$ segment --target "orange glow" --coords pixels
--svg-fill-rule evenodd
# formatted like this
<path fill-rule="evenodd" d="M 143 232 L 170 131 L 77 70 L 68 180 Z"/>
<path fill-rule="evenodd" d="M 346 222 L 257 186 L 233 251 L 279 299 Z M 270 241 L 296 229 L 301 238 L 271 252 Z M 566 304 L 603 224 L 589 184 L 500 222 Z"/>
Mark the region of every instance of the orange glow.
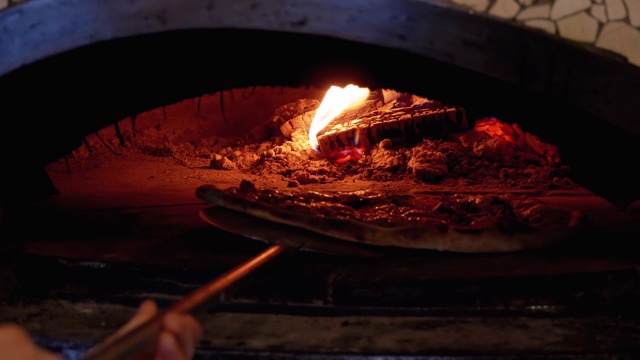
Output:
<path fill-rule="evenodd" d="M 331 86 L 317 110 L 309 130 L 309 143 L 312 149 L 318 150 L 317 134 L 334 119 L 346 110 L 350 108 L 358 105 L 365 101 L 369 95 L 370 91 L 368 88 L 363 88 L 350 84 L 343 88 L 336 86 Z"/>
<path fill-rule="evenodd" d="M 356 162 L 364 155 L 364 150 L 360 148 L 352 146 L 348 146 L 341 150 L 335 150 L 331 153 L 326 154 L 328 153 L 322 154 L 327 158 L 337 164 L 341 165 L 351 161 L 352 162 Z"/>
<path fill-rule="evenodd" d="M 560 158 L 558 149 L 556 146 L 543 142 L 536 136 L 524 131 L 515 123 L 511 125 L 500 121 L 493 117 L 488 117 L 477 120 L 473 130 L 462 135 L 460 139 L 465 146 L 469 146 L 484 137 L 488 136 L 491 138 L 496 139 L 513 144 L 523 151 L 537 154 L 545 157 L 549 163 L 560 163 Z"/>

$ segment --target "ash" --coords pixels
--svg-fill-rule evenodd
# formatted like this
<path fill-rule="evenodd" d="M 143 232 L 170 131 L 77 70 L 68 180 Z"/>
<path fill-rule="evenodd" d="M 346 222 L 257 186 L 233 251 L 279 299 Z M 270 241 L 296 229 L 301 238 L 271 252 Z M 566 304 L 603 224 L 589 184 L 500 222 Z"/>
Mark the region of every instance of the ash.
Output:
<path fill-rule="evenodd" d="M 286 180 L 289 187 L 312 184 L 327 184 L 360 181 L 373 181 L 379 183 L 402 183 L 406 186 L 430 189 L 455 188 L 509 190 L 544 190 L 573 189 L 579 186 L 569 178 L 569 168 L 561 162 L 556 148 L 517 128 L 530 143 L 508 141 L 504 137 L 487 135 L 477 130 L 478 124 L 491 123 L 493 127 L 512 130 L 512 126 L 493 119 L 484 119 L 476 123 L 476 128 L 446 135 L 438 138 L 424 138 L 420 141 L 409 144 L 402 142 L 397 144 L 386 138 L 364 152 L 359 158 L 344 161 L 329 159 L 319 152 L 310 148 L 306 128 L 295 129 L 288 138 L 280 132 L 277 125 L 301 117 L 311 118 L 316 109 L 311 106 L 301 106 L 300 102 L 307 104 L 314 100 L 300 100 L 277 109 L 272 121 L 256 128 L 244 139 L 233 142 L 220 142 L 212 148 L 211 168 L 221 170 L 239 170 L 258 177 L 279 176 Z M 299 113 L 293 109 L 303 109 Z"/>
<path fill-rule="evenodd" d="M 194 130 L 154 121 L 165 115 L 159 111 L 151 112 L 153 126 L 142 128 L 131 119 L 126 119 L 85 138 L 83 146 L 47 169 L 53 173 L 76 173 L 83 168 L 103 168 L 116 158 L 121 159 L 144 158 L 189 169 L 190 175 L 157 169 L 165 175 L 153 175 L 155 179 L 166 178 L 175 173 L 174 183 L 188 180 L 197 183 L 220 183 L 237 185 L 238 179 L 249 178 L 262 187 L 303 187 L 310 190 L 347 191 L 363 189 L 400 192 L 424 193 L 448 191 L 484 192 L 491 191 L 532 191 L 543 194 L 550 191 L 583 189 L 569 178 L 569 167 L 563 164 L 558 150 L 553 146 L 518 128 L 516 124 L 507 124 L 495 119 L 477 119 L 471 122 L 468 128 L 410 142 L 382 139 L 354 158 L 330 159 L 308 145 L 307 127 L 295 126 L 285 133 L 281 130 L 284 124 L 295 124 L 296 120 L 312 118 L 319 103 L 318 99 L 300 99 L 277 108 L 271 118 L 258 125 L 241 137 L 193 136 Z M 514 133 L 519 140 L 512 142 Z"/>

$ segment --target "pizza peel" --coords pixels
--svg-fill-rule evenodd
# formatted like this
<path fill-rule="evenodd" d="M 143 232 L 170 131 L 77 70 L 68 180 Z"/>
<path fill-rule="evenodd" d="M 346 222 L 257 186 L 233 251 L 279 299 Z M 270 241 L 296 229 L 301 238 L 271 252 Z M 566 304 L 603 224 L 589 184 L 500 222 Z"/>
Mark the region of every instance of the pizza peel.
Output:
<path fill-rule="evenodd" d="M 372 257 L 380 257 L 388 255 L 388 249 L 384 247 L 348 242 L 309 230 L 270 221 L 227 208 L 217 206 L 213 206 L 200 211 L 201 218 L 211 225 L 227 232 L 274 245 L 281 245 L 291 251 L 299 250 L 339 256 Z"/>
<path fill-rule="evenodd" d="M 366 245 L 346 243 L 341 240 L 299 228 L 275 223 L 236 211 L 216 206 L 213 206 L 199 211 L 199 216 L 209 224 L 224 231 L 267 243 L 267 248 L 243 263 L 187 295 L 149 320 L 127 331 L 119 331 L 89 350 L 82 360 L 108 360 L 133 358 L 153 342 L 160 331 L 164 315 L 170 312 L 179 313 L 195 313 L 222 301 L 224 295 L 229 295 L 230 288 L 269 261 L 286 252 L 309 251 L 332 255 L 363 257 L 379 257 L 386 256 L 384 250 Z"/>

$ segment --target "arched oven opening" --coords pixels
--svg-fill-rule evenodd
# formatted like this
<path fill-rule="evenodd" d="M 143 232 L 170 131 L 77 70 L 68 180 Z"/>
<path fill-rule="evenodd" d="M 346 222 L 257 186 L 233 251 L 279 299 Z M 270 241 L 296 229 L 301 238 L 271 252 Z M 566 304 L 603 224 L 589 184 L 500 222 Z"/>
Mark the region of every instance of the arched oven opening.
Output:
<path fill-rule="evenodd" d="M 13 189 L 30 183 L 40 167 L 59 159 L 79 147 L 84 137 L 119 120 L 162 106 L 220 91 L 258 86 L 327 89 L 332 85 L 356 84 L 374 89 L 385 88 L 410 93 L 463 107 L 472 119 L 490 116 L 517 123 L 530 132 L 561 148 L 563 160 L 572 167 L 572 178 L 622 208 L 638 199 L 637 176 L 625 157 L 633 152 L 636 136 L 631 119 L 611 120 L 593 115 L 618 104 L 580 104 L 571 93 L 560 93 L 553 81 L 565 81 L 565 87 L 575 86 L 572 77 L 614 66 L 623 68 L 610 72 L 609 76 L 637 75 L 636 69 L 607 56 L 588 58 L 589 69 L 579 69 L 561 79 L 537 80 L 546 84 L 548 94 L 531 91 L 525 78 L 538 75 L 534 73 L 520 75 L 523 84 L 513 84 L 448 63 L 398 50 L 319 36 L 260 31 L 226 30 L 186 30 L 159 34 L 145 35 L 95 44 L 48 58 L 3 76 L 4 97 L 3 118 L 16 120 L 4 123 L 3 162 L 15 172 L 4 180 L 3 198 L 19 194 Z M 33 148 L 15 157 L 15 139 L 23 137 Z M 590 53 L 570 48 L 562 56 L 577 59 Z M 633 100 L 619 95 L 620 107 Z M 595 92 L 599 85 L 583 86 Z M 42 190 L 30 186 L 27 194 Z M 523 66 L 522 71 L 543 70 Z M 632 92 L 635 82 L 626 85 Z M 560 76 L 549 71 L 548 77 Z M 594 77 L 597 82 L 606 74 Z M 265 49 L 257 44 L 268 44 Z"/>
<path fill-rule="evenodd" d="M 508 29 L 510 38 L 526 42 L 522 49 L 486 50 L 473 71 L 458 63 L 461 54 L 452 53 L 449 61 L 386 46 L 306 33 L 231 29 L 188 29 L 141 35 L 95 43 L 45 58 L 12 71 L 0 78 L 3 180 L 2 185 L 3 309 L 7 319 L 28 323 L 44 345 L 76 355 L 115 331 L 142 298 L 151 297 L 166 305 L 262 250 L 266 244 L 208 226 L 197 214 L 207 206 L 194 196 L 196 186 L 209 182 L 228 185 L 255 174 L 228 172 L 214 162 L 217 153 L 205 149 L 200 139 L 241 138 L 272 120 L 278 107 L 303 99 L 321 99 L 330 86 L 354 84 L 373 89 L 390 89 L 462 107 L 471 121 L 491 117 L 518 127 L 557 147 L 580 191 L 555 195 L 589 213 L 595 222 L 604 221 L 606 230 L 564 246 L 519 254 L 462 254 L 427 251 L 405 252 L 377 260 L 301 252 L 280 259 L 246 280 L 237 292 L 202 316 L 207 332 L 200 354 L 222 357 L 285 357 L 334 358 L 338 356 L 528 356 L 568 354 L 577 356 L 624 355 L 637 350 L 637 332 L 626 330 L 640 326 L 630 315 L 637 304 L 637 257 L 630 253 L 637 230 L 638 175 L 633 166 L 638 137 L 629 118 L 612 121 L 610 109 L 632 102 L 640 72 L 619 59 L 511 26 L 483 19 L 484 25 Z M 611 87 L 602 79 L 626 79 L 616 96 L 602 95 L 602 104 L 588 101 Z M 516 83 L 503 79 L 504 58 L 521 63 Z M 291 180 L 272 174 L 273 187 L 287 187 Z M 313 189 L 318 183 L 296 181 L 296 187 Z M 461 12 L 457 21 L 465 22 L 468 15 Z M 555 336 L 559 330 L 569 335 L 561 339 Z M 605 320 L 608 336 L 601 332 Z"/>

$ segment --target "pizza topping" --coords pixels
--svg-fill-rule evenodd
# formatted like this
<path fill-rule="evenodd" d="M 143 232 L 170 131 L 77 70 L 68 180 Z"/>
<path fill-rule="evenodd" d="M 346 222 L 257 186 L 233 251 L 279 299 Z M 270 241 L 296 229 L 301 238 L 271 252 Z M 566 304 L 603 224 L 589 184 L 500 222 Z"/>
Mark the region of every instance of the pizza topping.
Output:
<path fill-rule="evenodd" d="M 523 227 L 533 227 L 554 224 L 566 224 L 571 214 L 563 209 L 550 206 L 539 200 L 527 196 L 504 193 L 498 194 L 459 194 L 417 195 L 372 193 L 364 191 L 330 193 L 258 189 L 249 181 L 243 180 L 239 187 L 228 188 L 225 192 L 228 196 L 253 202 L 259 205 L 297 214 L 304 214 L 319 218 L 347 219 L 385 227 L 394 227 L 438 222 L 451 228 L 468 230 L 475 227 L 485 228 L 493 226 L 513 227 L 513 224 L 506 224 L 508 218 Z"/>

